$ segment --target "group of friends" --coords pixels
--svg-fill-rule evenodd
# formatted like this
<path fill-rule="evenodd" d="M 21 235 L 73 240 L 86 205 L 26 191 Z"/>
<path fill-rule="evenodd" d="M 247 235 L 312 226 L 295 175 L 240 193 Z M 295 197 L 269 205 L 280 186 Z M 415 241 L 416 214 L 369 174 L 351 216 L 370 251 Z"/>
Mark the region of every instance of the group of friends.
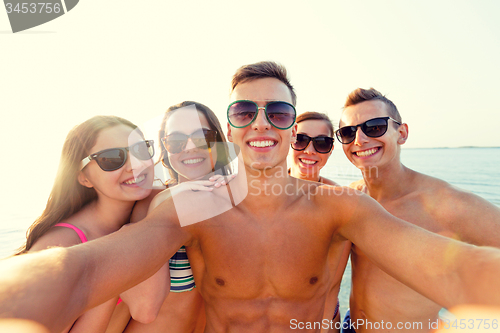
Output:
<path fill-rule="evenodd" d="M 315 112 L 295 113 L 296 95 L 283 66 L 273 62 L 261 62 L 240 67 L 233 77 L 227 116 L 227 139 L 214 112 L 201 103 L 187 101 L 170 107 L 163 117 L 157 143 L 147 139 L 135 124 L 116 116 L 95 116 L 73 129 L 66 138 L 56 179 L 44 212 L 29 229 L 26 243 L 15 256 L 0 262 L 0 319 L 0 323 L 14 332 L 186 332 L 282 332 L 296 329 L 313 332 L 429 331 L 438 328 L 439 309 L 470 304 L 500 307 L 500 249 L 500 209 L 482 198 L 405 167 L 400 160 L 401 147 L 407 140 L 409 131 L 394 103 L 375 89 L 357 89 L 348 95 L 337 130 L 326 115 Z M 336 136 L 350 162 L 361 170 L 363 179 L 346 188 L 320 175 L 334 148 Z M 338 299 L 340 283 L 350 255 L 352 266 L 350 310 L 341 317 Z M 160 186 L 155 186 L 153 155 L 156 150 L 171 179 Z M 233 163 L 231 152 L 236 146 L 238 163 Z M 289 150 L 292 155 L 291 168 L 286 167 Z"/>

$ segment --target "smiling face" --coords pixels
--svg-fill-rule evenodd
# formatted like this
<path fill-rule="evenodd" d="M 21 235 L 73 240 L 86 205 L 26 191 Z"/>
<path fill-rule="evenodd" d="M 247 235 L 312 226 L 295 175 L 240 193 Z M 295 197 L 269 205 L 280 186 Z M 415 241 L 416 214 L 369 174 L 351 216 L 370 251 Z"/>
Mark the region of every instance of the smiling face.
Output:
<path fill-rule="evenodd" d="M 179 182 L 200 179 L 213 171 L 217 157 L 214 143 L 211 151 L 196 146 L 190 138 L 184 150 L 178 153 L 168 153 L 168 157 L 172 168 L 178 175 Z M 209 130 L 211 129 L 205 115 L 195 109 L 184 108 L 179 111 L 174 111 L 168 119 L 165 132 L 167 136 L 173 134 L 180 134 L 189 136 L 194 133 L 201 134 L 200 130 L 205 129 Z"/>
<path fill-rule="evenodd" d="M 124 201 L 135 201 L 140 200 L 146 197 L 150 194 L 154 175 L 152 159 L 144 160 L 138 159 L 128 151 L 127 160 L 123 166 L 117 170 L 111 171 L 103 171 L 99 166 L 96 161 L 92 160 L 80 173 L 79 178 L 79 182 L 84 186 L 95 189 L 99 197 L 105 196 L 112 199 Z M 117 125 L 100 131 L 95 144 L 90 151 L 91 154 L 99 152 L 106 149 L 127 147 L 144 140 L 141 134 L 130 127 L 126 125 Z"/>
<path fill-rule="evenodd" d="M 292 168 L 293 175 L 299 175 L 299 178 L 309 180 L 318 181 L 320 170 L 324 167 L 332 153 L 333 149 L 329 153 L 323 154 L 317 152 L 314 147 L 312 140 L 305 149 L 301 151 L 291 150 L 292 152 L 293 163 Z M 312 138 L 319 136 L 333 137 L 333 132 L 332 134 L 325 120 L 306 120 L 297 124 L 297 134 L 305 134 Z"/>
<path fill-rule="evenodd" d="M 245 165 L 252 168 L 258 169 L 262 169 L 279 165 L 286 167 L 286 158 L 292 137 L 296 136 L 296 125 L 286 130 L 280 130 L 271 125 L 267 119 L 263 109 L 260 109 L 256 118 L 250 125 L 242 128 L 237 128 L 231 127 L 228 123 L 228 140 L 234 143 L 240 147 Z M 258 104 L 259 107 L 264 107 L 269 101 L 284 101 L 292 104 L 292 98 L 289 88 L 283 83 L 277 79 L 273 78 L 261 78 L 238 84 L 233 91 L 231 95 L 231 102 L 238 100 L 250 100 Z"/>
<path fill-rule="evenodd" d="M 348 159 L 358 168 L 366 168 L 375 166 L 382 167 L 392 163 L 400 163 L 399 157 L 400 153 L 400 145 L 404 143 L 407 137 L 408 133 L 406 124 L 399 126 L 389 119 L 388 124 L 387 132 L 379 138 L 372 138 L 363 133 L 360 127 L 358 127 L 355 140 L 351 143 L 342 145 L 344 151 Z M 377 117 L 384 117 L 389 116 L 386 104 L 378 100 L 371 100 L 344 108 L 340 123 L 340 127 L 356 125 Z"/>

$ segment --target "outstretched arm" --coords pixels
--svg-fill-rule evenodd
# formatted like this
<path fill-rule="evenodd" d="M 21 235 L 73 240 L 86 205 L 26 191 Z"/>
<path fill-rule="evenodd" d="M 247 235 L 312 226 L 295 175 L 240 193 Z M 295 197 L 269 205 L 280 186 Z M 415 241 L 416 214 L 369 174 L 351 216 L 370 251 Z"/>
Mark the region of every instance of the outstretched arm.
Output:
<path fill-rule="evenodd" d="M 76 321 L 71 327 L 69 333 L 82 333 L 93 332 L 97 333 L 100 332 L 105 333 L 108 326 L 112 315 L 117 303 L 118 298 L 116 297 L 103 303 L 87 311 L 79 317 Z"/>
<path fill-rule="evenodd" d="M 500 272 L 500 250 L 491 248 L 480 248 L 434 234 L 416 226 L 396 218 L 383 209 L 376 201 L 365 195 L 343 198 L 343 211 L 341 212 L 344 222 L 340 229 L 340 234 L 354 243 L 376 264 L 383 270 L 395 278 L 437 303 L 447 307 L 471 303 L 494 305 L 500 306 L 500 283 L 498 279 Z"/>
<path fill-rule="evenodd" d="M 172 201 L 167 200 L 151 213 L 144 221 L 87 243 L 67 248 L 57 248 L 11 258 L 0 262 L 0 317 L 21 318 L 33 320 L 43 324 L 54 332 L 61 331 L 84 311 L 96 306 L 128 289 L 154 274 L 181 246 L 189 241 L 190 235 L 179 225 Z"/>
<path fill-rule="evenodd" d="M 484 199 L 474 194 L 453 187 L 449 185 L 439 191 L 435 196 L 439 196 L 439 209 L 436 210 L 437 219 L 443 223 L 445 228 L 453 232 L 452 237 L 474 245 L 489 246 L 500 248 L 500 208 L 496 206 Z"/>

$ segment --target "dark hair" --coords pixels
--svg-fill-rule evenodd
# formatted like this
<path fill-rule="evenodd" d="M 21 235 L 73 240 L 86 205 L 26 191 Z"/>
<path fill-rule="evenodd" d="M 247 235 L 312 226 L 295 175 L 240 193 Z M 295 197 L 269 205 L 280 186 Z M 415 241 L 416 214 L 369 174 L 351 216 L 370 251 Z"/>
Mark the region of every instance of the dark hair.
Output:
<path fill-rule="evenodd" d="M 229 160 L 229 154 L 227 148 L 227 142 L 222 130 L 222 128 L 214 112 L 206 106 L 200 103 L 192 101 L 185 101 L 169 107 L 166 111 L 164 115 L 159 133 L 160 151 L 161 151 L 159 159 L 168 170 L 171 180 L 166 184 L 173 185 L 173 182 L 178 183 L 178 175 L 172 167 L 169 161 L 167 152 L 161 141 L 165 137 L 166 133 L 165 130 L 167 121 L 174 111 L 192 105 L 196 106 L 196 110 L 204 115 L 209 123 L 210 129 L 217 131 L 216 138 L 216 143 L 224 143 L 216 146 L 218 148 L 217 154 L 217 158 L 214 169 L 217 170 L 221 170 L 222 174 L 226 175 L 230 173 Z"/>
<path fill-rule="evenodd" d="M 122 124 L 130 127 L 135 130 L 137 126 L 128 120 L 114 116 L 95 116 L 72 129 L 68 134 L 64 143 L 60 161 L 53 187 L 49 196 L 46 207 L 41 216 L 28 228 L 26 243 L 20 248 L 16 254 L 21 254 L 30 250 L 34 243 L 56 224 L 68 218 L 79 211 L 87 204 L 97 199 L 97 194 L 94 188 L 88 188 L 80 184 L 78 180 L 78 176 L 81 170 L 81 161 L 90 154 L 90 151 L 95 144 L 98 136 L 102 130 Z"/>
<path fill-rule="evenodd" d="M 386 104 L 388 108 L 388 112 L 390 117 L 391 117 L 400 123 L 402 123 L 402 118 L 394 103 L 374 88 L 366 89 L 358 88 L 351 92 L 348 96 L 346 101 L 344 105 L 344 109 L 347 107 L 361 103 L 366 101 L 375 100 L 379 100 Z"/>
<path fill-rule="evenodd" d="M 245 65 L 239 68 L 233 76 L 231 86 L 231 92 L 235 89 L 238 84 L 257 79 L 264 78 L 275 78 L 279 80 L 285 84 L 288 88 L 290 92 L 292 99 L 292 103 L 295 107 L 297 98 L 293 87 L 290 82 L 288 77 L 286 68 L 282 65 L 275 62 L 269 61 L 265 61 L 256 63 L 253 64 Z"/>
<path fill-rule="evenodd" d="M 308 111 L 303 113 L 298 116 L 297 115 L 296 123 L 298 124 L 301 122 L 309 120 L 321 120 L 325 122 L 330 132 L 330 134 L 333 138 L 334 132 L 334 128 L 333 124 L 327 115 L 322 113 L 312 111 Z"/>

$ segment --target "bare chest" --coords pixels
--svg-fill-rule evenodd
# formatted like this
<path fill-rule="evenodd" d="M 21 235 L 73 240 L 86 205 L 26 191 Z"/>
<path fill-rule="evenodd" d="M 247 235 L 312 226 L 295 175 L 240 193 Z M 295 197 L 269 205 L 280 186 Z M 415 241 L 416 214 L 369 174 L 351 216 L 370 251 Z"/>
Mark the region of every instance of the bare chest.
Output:
<path fill-rule="evenodd" d="M 243 216 L 238 212 L 230 212 L 220 216 L 218 220 L 197 228 L 197 243 L 188 249 L 188 254 L 193 266 L 195 277 L 201 283 L 205 293 L 220 295 L 233 298 L 252 299 L 281 298 L 302 298 L 309 299 L 315 295 L 325 293 L 333 275 L 328 269 L 327 260 L 330 252 L 331 240 L 331 233 L 321 228 L 320 223 L 313 214 L 303 214 L 296 212 L 283 212 L 261 216 Z M 340 256 L 341 250 L 339 246 L 338 255 Z"/>

